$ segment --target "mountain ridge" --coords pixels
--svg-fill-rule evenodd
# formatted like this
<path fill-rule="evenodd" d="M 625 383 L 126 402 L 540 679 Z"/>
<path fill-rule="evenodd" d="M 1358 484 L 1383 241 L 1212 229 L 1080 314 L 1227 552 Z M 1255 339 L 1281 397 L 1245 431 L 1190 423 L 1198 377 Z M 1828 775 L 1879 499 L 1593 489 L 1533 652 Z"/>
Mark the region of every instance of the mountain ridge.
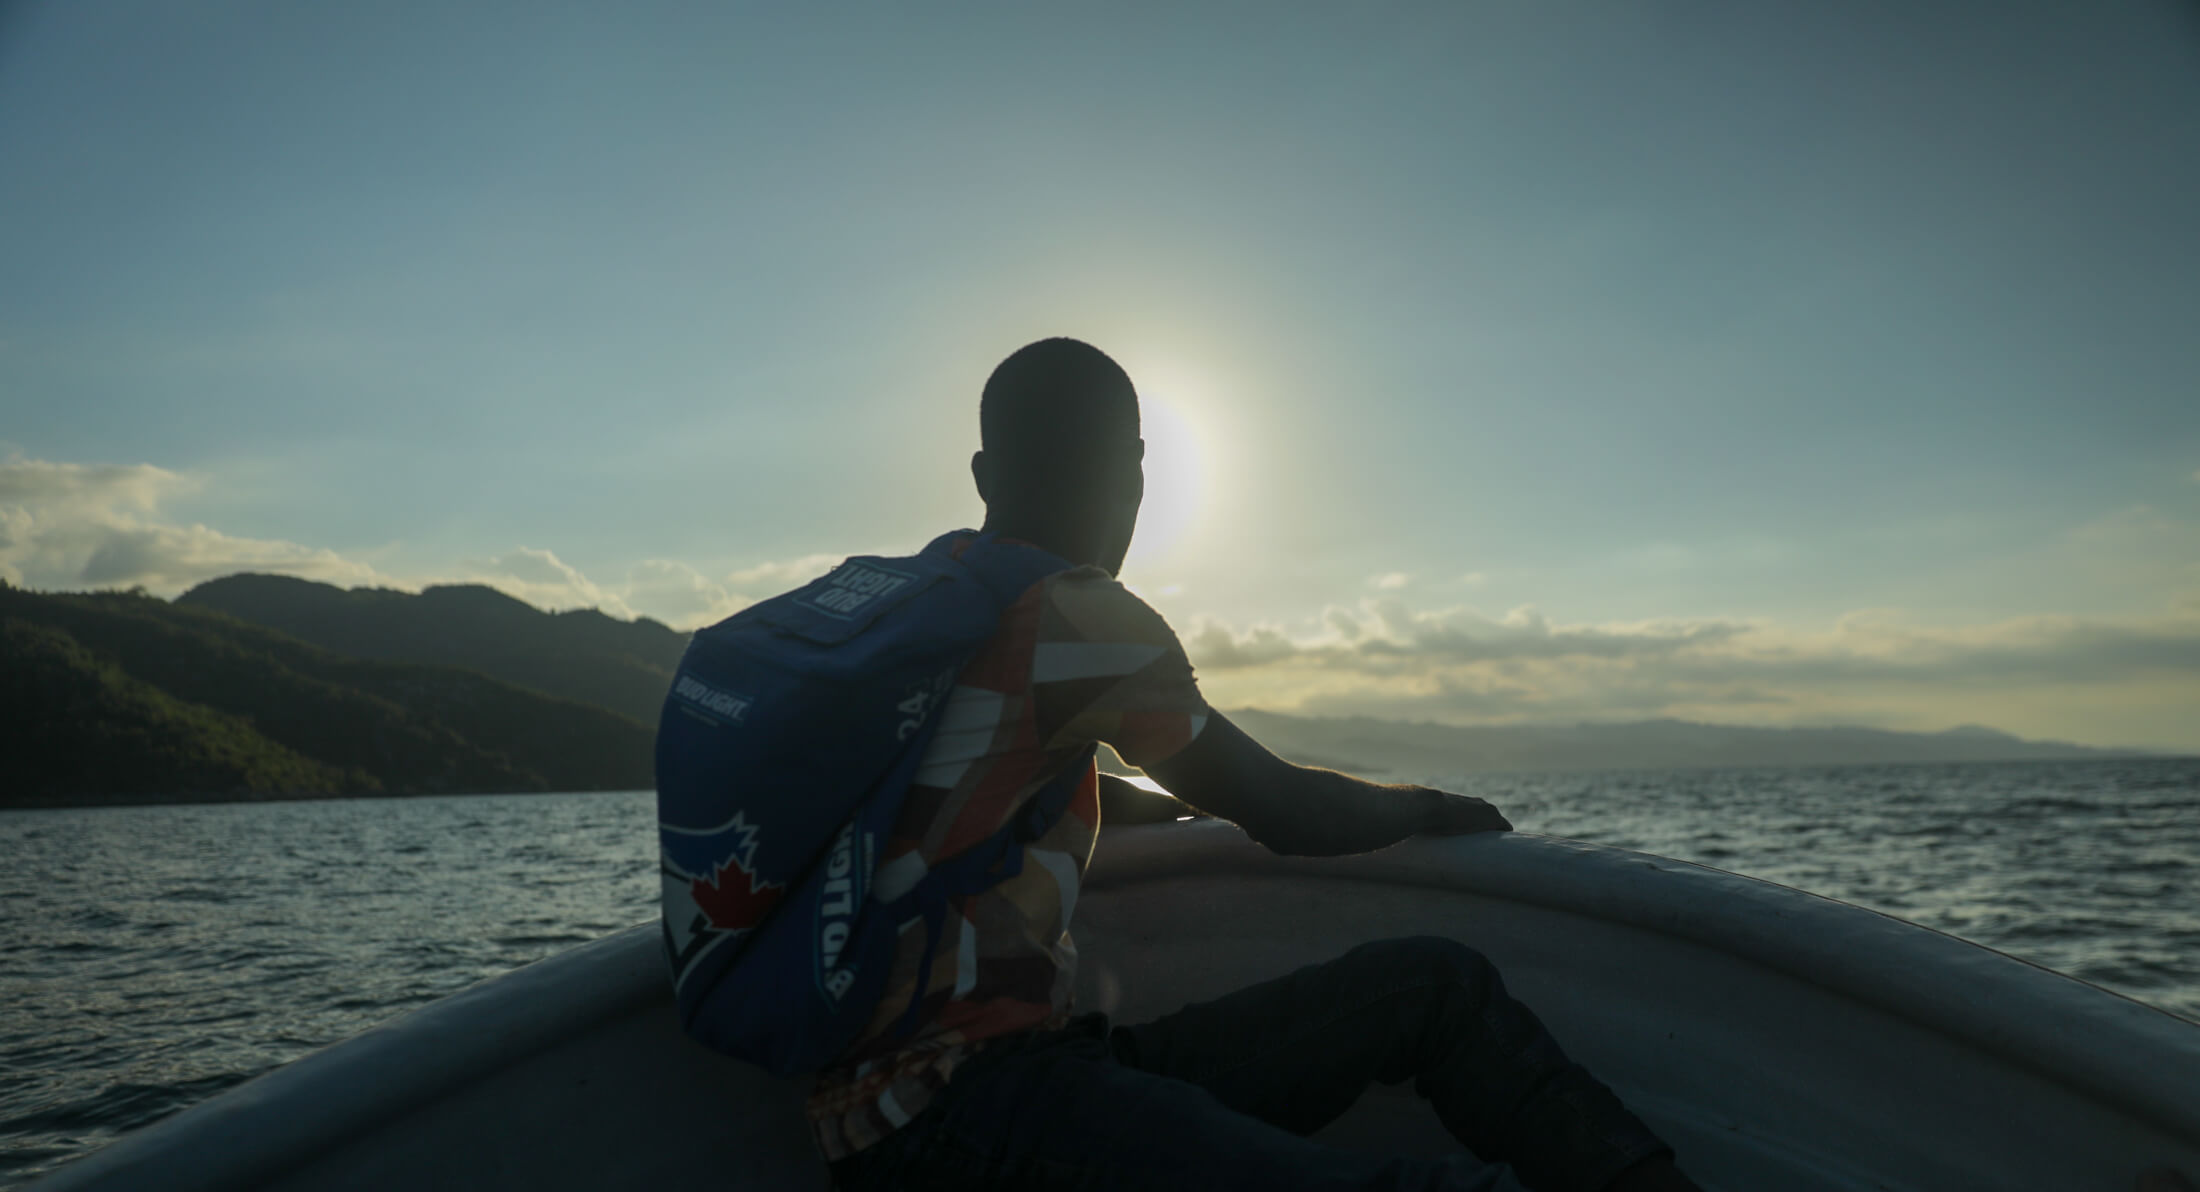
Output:
<path fill-rule="evenodd" d="M 216 611 L 129 593 L 40 594 L 0 585 L 0 625 L 8 663 L 0 690 L 0 723 L 8 724 L 10 779 L 0 790 L 0 807 L 220 799 L 641 788 L 651 784 L 652 728 L 599 706 L 556 698 L 462 668 L 370 659 L 342 654 Z"/>
<path fill-rule="evenodd" d="M 445 585 L 411 593 L 245 573 L 203 583 L 172 602 L 130 593 L 34 593 L 0 584 L 7 678 L 0 685 L 0 715 L 17 735 L 15 778 L 0 804 L 647 788 L 655 718 L 688 636 L 649 619 L 621 620 L 592 609 L 551 613 L 484 585 Z M 2088 759 L 2155 754 L 2031 741 L 1977 723 L 1920 733 L 1845 726 L 1789 728 L 1719 725 L 1668 718 L 1614 723 L 1461 726 L 1355 717 L 1309 717 L 1245 707 L 1225 713 L 1272 750 L 1294 761 L 1390 779 L 1492 772 Z M 1112 772 L 1136 773 L 1102 752 Z"/>
<path fill-rule="evenodd" d="M 463 667 L 552 696 L 605 708 L 639 723 L 653 726 L 688 636 L 646 617 L 626 622 L 591 609 L 548 612 L 483 584 L 436 585 L 415 594 L 384 588 L 344 588 L 287 576 L 241 573 L 199 584 L 175 599 L 178 605 L 212 609 L 340 653 L 379 660 Z"/>

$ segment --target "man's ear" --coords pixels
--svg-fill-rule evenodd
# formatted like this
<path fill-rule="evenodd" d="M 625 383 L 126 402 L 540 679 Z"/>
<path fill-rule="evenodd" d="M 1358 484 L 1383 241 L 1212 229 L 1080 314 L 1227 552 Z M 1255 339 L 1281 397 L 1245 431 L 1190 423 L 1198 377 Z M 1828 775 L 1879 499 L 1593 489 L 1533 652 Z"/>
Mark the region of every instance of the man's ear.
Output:
<path fill-rule="evenodd" d="M 971 457 L 970 466 L 975 485 L 982 502 L 990 506 L 993 499 L 994 480 L 991 463 L 981 449 Z"/>

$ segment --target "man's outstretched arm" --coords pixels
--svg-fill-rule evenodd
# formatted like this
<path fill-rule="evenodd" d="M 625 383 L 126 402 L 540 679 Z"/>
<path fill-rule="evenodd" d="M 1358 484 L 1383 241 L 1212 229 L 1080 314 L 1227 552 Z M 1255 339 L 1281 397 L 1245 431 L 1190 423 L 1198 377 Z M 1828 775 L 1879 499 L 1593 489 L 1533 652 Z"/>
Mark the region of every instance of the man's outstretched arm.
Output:
<path fill-rule="evenodd" d="M 1218 713 L 1213 713 L 1193 742 L 1163 762 L 1147 767 L 1147 772 L 1175 797 L 1207 814 L 1236 822 L 1254 839 L 1279 854 L 1319 856 L 1371 851 L 1420 833 L 1445 834 L 1511 829 L 1505 817 L 1484 800 L 1419 786 L 1378 784 L 1329 770 L 1297 765 L 1281 760 Z"/>

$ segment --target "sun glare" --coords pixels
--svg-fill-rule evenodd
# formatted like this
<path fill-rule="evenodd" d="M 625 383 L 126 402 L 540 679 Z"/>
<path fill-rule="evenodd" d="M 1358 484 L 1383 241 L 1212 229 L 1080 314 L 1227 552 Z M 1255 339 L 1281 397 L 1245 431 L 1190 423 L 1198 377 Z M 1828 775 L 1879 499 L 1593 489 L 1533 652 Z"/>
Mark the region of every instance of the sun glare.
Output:
<path fill-rule="evenodd" d="M 1140 396 L 1142 434 L 1145 440 L 1145 494 L 1128 559 L 1132 563 L 1157 561 L 1166 557 L 1198 521 L 1207 495 L 1204 445 L 1192 425 L 1168 396 L 1142 392 Z"/>

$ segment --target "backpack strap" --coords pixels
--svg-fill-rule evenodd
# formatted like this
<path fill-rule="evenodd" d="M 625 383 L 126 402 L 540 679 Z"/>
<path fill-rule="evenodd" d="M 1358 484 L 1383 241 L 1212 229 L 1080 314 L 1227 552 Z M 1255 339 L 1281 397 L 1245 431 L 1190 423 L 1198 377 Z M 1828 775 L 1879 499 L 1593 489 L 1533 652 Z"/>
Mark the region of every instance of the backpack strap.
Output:
<path fill-rule="evenodd" d="M 1003 611 L 1014 604 L 1032 585 L 1052 574 L 1071 569 L 1072 565 L 1040 547 L 1017 541 L 1003 541 L 998 534 L 984 531 L 954 531 L 933 540 L 924 550 L 924 554 L 950 558 L 960 564 L 986 588 Z M 959 554 L 954 553 L 956 540 L 969 539 Z"/>

